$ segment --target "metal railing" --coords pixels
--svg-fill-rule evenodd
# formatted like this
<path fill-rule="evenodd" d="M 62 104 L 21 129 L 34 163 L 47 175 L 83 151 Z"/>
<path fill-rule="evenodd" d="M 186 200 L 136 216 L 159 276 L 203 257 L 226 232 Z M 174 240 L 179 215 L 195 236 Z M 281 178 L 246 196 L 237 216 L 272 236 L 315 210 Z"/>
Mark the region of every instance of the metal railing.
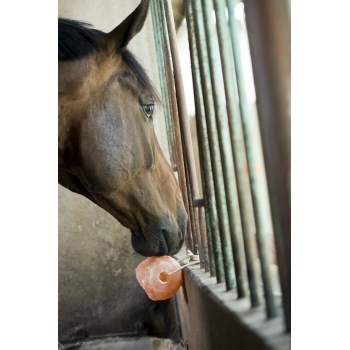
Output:
<path fill-rule="evenodd" d="M 186 241 L 187 247 L 200 256 L 201 267 L 217 278 L 217 283 L 226 283 L 226 290 L 237 289 L 238 298 L 250 297 L 252 308 L 260 305 L 265 300 L 267 318 L 274 318 L 277 313 L 272 287 L 270 264 L 271 260 L 267 237 L 268 232 L 263 185 L 256 166 L 258 157 L 252 112 L 246 94 L 246 81 L 244 76 L 239 23 L 234 12 L 239 0 L 185 0 L 196 114 L 196 120 L 203 192 L 203 199 L 199 198 L 195 165 L 185 98 L 170 0 L 152 0 L 151 5 L 170 155 L 173 168 L 177 171 L 182 194 L 189 217 Z M 278 263 L 282 290 L 286 330 L 290 331 L 290 114 L 288 101 L 290 93 L 290 32 L 288 3 L 282 0 L 245 0 L 246 18 L 256 91 L 259 122 L 266 170 L 274 233 L 276 239 Z M 263 288 L 261 288 L 256 263 L 257 254 L 259 254 Z"/>

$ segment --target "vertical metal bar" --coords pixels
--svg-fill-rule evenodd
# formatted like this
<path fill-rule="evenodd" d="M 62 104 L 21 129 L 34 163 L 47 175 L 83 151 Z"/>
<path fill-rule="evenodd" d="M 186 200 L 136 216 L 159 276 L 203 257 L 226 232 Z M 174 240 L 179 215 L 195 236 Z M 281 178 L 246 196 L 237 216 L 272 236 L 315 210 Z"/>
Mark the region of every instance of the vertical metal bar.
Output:
<path fill-rule="evenodd" d="M 199 229 L 200 238 L 201 242 L 199 246 L 200 250 L 199 255 L 202 264 L 205 271 L 206 272 L 210 271 L 210 264 L 214 263 L 212 259 L 210 262 L 209 244 L 207 239 L 206 218 L 204 205 L 203 207 L 202 205 L 198 207 L 199 223 L 200 226 Z M 214 265 L 212 267 L 215 273 L 215 269 Z"/>
<path fill-rule="evenodd" d="M 269 233 L 267 229 L 264 210 L 264 201 L 262 185 L 259 180 L 256 164 L 257 164 L 257 155 L 255 151 L 254 144 L 255 143 L 253 127 L 253 117 L 251 114 L 246 95 L 246 89 L 243 71 L 242 53 L 240 47 L 239 29 L 237 20 L 235 19 L 234 10 L 235 6 L 241 1 L 237 0 L 226 0 L 229 16 L 229 22 L 236 74 L 240 105 L 239 103 L 242 118 L 245 142 L 247 151 L 249 171 L 249 176 L 251 184 L 252 195 L 256 226 L 256 231 L 264 289 L 264 295 L 266 303 L 267 316 L 270 318 L 276 316 L 276 311 L 273 294 L 270 267 L 270 257 L 269 246 L 267 241 Z M 225 8 L 225 4 L 224 0 L 214 0 L 225 22 L 225 30 L 229 31 L 226 23 Z"/>
<path fill-rule="evenodd" d="M 164 2 L 160 0 L 157 0 L 156 4 L 159 15 L 160 21 L 162 25 L 161 32 L 163 39 L 164 45 L 163 49 L 165 53 L 166 63 L 166 70 L 165 72 L 167 77 L 169 94 L 172 106 L 174 111 L 173 116 L 174 131 L 176 140 L 175 142 L 178 149 L 179 157 L 178 163 L 181 174 L 180 178 L 186 198 L 185 204 L 188 215 L 188 221 L 187 225 L 189 234 L 186 242 L 187 246 L 193 253 L 197 254 L 197 240 L 194 232 L 195 230 L 193 216 L 193 209 L 191 201 L 191 192 L 189 186 L 188 172 L 186 168 L 186 159 L 184 155 L 184 147 L 179 118 L 179 112 L 176 93 L 173 62 L 168 31 L 168 26 L 164 6 Z"/>
<path fill-rule="evenodd" d="M 213 263 L 213 258 L 212 245 L 210 239 L 205 239 L 207 238 L 203 236 L 206 234 L 210 237 L 211 237 L 211 231 L 209 226 L 207 230 L 205 225 L 207 218 L 204 211 L 204 208 L 200 208 L 201 211 L 199 212 L 200 216 L 200 224 L 201 226 L 199 231 L 202 241 L 203 241 L 202 246 L 202 255 L 205 254 L 206 261 L 205 262 L 205 268 L 206 272 L 210 270 L 211 276 L 213 272 L 214 270 L 215 272 L 214 266 Z M 202 162 L 200 140 L 198 140 L 198 146 L 200 158 L 200 163 Z M 203 187 L 203 193 L 205 192 L 204 185 Z M 197 103 L 196 97 L 195 99 L 195 103 Z M 196 108 L 197 110 L 197 105 Z M 197 122 L 196 125 L 197 127 Z M 205 244 L 205 249 L 204 247 Z"/>
<path fill-rule="evenodd" d="M 220 156 L 220 150 L 215 118 L 215 110 L 212 97 L 213 93 L 210 77 L 210 70 L 208 62 L 208 56 L 204 26 L 202 7 L 200 0 L 193 0 L 193 15 L 194 19 L 196 40 L 199 57 L 199 63 L 203 89 L 203 96 L 205 108 L 205 113 L 208 130 L 209 143 L 213 174 L 217 210 L 219 221 L 219 230 L 220 234 L 226 285 L 227 290 L 233 289 L 236 281 L 235 279 L 232 249 L 230 231 L 230 226 L 226 204 L 225 188 L 223 182 L 223 171 Z"/>
<path fill-rule="evenodd" d="M 242 229 L 239 205 L 236 183 L 234 166 L 225 104 L 226 104 L 222 87 L 222 73 L 220 65 L 220 59 L 218 53 L 217 39 L 213 19 L 213 5 L 211 1 L 202 0 L 203 11 L 206 36 L 208 44 L 208 50 L 210 73 L 213 90 L 214 103 L 216 112 L 216 120 L 219 137 L 220 152 L 221 156 L 223 171 L 223 177 L 226 195 L 226 201 L 229 217 L 230 230 L 237 285 L 237 292 L 239 298 L 246 296 L 247 292 L 247 281 L 242 234 Z"/>
<path fill-rule="evenodd" d="M 187 161 L 185 157 L 186 150 L 184 144 L 183 145 L 183 149 L 184 151 L 183 158 L 185 169 L 187 189 L 188 200 L 189 206 L 189 220 L 191 221 L 192 233 L 192 252 L 197 255 L 199 254 L 198 248 L 200 243 L 199 238 L 199 229 L 198 212 L 198 208 L 194 208 L 193 203 L 193 197 L 191 189 L 189 170 L 188 162 Z M 201 269 L 203 266 L 202 259 L 200 257 L 200 263 Z M 183 133 L 181 131 L 181 137 L 183 138 Z"/>
<path fill-rule="evenodd" d="M 186 17 L 188 29 L 188 37 L 189 41 L 193 83 L 195 100 L 196 116 L 196 121 L 200 159 L 202 167 L 202 181 L 206 212 L 206 216 L 210 265 L 210 271 L 212 276 L 216 275 L 217 283 L 222 283 L 224 280 L 224 273 L 219 228 L 216 206 L 213 173 L 210 155 L 210 150 L 207 132 L 207 125 L 205 117 L 205 111 L 202 87 L 201 82 L 197 47 L 194 29 L 194 23 L 192 5 L 191 0 L 186 0 Z"/>
<path fill-rule="evenodd" d="M 274 232 L 276 241 L 277 254 L 285 315 L 286 329 L 290 332 L 291 322 L 291 254 L 290 250 L 291 238 L 290 174 L 290 131 L 291 127 L 290 112 L 290 30 L 288 6 L 287 1 L 277 0 L 245 0 L 246 18 L 250 48 L 252 55 L 253 72 L 257 96 L 257 103 L 260 127 L 267 178 Z"/>
<path fill-rule="evenodd" d="M 173 19 L 171 0 L 165 0 L 163 4 L 165 8 L 165 13 L 168 31 L 170 46 L 172 57 L 174 72 L 175 83 L 180 125 L 184 150 L 184 156 L 188 170 L 189 187 L 191 192 L 192 200 L 190 203 L 190 209 L 193 212 L 192 217 L 193 222 L 192 227 L 197 238 L 200 236 L 199 229 L 199 225 L 198 208 L 193 208 L 193 199 L 199 197 L 199 193 L 194 159 L 189 125 L 187 111 L 185 96 L 183 85 L 180 62 L 177 47 L 176 34 Z"/>
<path fill-rule="evenodd" d="M 160 24 L 157 16 L 157 12 L 155 8 L 154 9 L 155 4 L 154 0 L 151 0 L 151 8 L 154 37 L 156 46 L 157 58 L 159 69 L 159 76 L 162 96 L 163 108 L 164 113 L 165 117 L 167 136 L 169 150 L 171 163 L 173 170 L 177 165 L 177 158 L 175 142 L 171 115 L 172 115 L 171 107 L 169 103 L 169 97 L 167 86 L 164 75 L 165 67 L 165 61 L 163 52 L 160 48 L 162 47 Z"/>
<path fill-rule="evenodd" d="M 226 98 L 226 103 L 229 125 L 232 149 L 234 157 L 234 162 L 240 208 L 241 217 L 248 276 L 251 303 L 253 307 L 259 305 L 259 292 L 256 267 L 255 261 L 256 261 L 255 225 L 249 178 L 246 169 L 247 162 L 242 124 L 237 95 L 236 83 L 234 73 L 234 66 L 232 56 L 232 49 L 228 44 L 230 41 L 230 35 L 226 17 L 226 11 L 225 0 L 214 0 L 214 4 L 216 13 L 216 20 L 224 82 Z"/>
<path fill-rule="evenodd" d="M 152 10 L 154 10 L 156 21 L 156 25 L 160 33 L 161 43 L 162 45 L 156 49 L 158 50 L 162 50 L 164 54 L 164 73 L 163 77 L 166 83 L 168 92 L 169 104 L 171 107 L 174 130 L 173 128 L 177 157 L 177 169 L 179 177 L 179 182 L 186 210 L 189 215 L 190 215 L 189 201 L 187 191 L 187 184 L 183 157 L 183 153 L 179 122 L 175 91 L 174 88 L 174 78 L 172 70 L 172 65 L 170 53 L 170 46 L 168 40 L 166 21 L 165 19 L 164 8 L 162 12 L 161 3 L 163 2 L 154 0 Z M 187 225 L 187 230 L 185 239 L 186 241 L 186 246 L 193 251 L 192 231 L 191 220 L 188 220 Z"/>

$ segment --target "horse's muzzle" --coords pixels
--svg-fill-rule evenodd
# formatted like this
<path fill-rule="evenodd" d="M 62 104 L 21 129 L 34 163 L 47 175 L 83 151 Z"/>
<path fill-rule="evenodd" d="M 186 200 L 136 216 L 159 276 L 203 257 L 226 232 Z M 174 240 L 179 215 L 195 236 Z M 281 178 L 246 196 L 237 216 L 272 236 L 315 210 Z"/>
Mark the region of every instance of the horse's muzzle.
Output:
<path fill-rule="evenodd" d="M 146 226 L 142 231 L 131 231 L 131 240 L 133 248 L 139 254 L 147 257 L 152 256 L 174 255 L 181 249 L 184 239 L 186 228 L 187 216 L 186 214 L 181 216 L 176 224 L 171 224 L 170 220 L 166 220 L 159 223 Z"/>

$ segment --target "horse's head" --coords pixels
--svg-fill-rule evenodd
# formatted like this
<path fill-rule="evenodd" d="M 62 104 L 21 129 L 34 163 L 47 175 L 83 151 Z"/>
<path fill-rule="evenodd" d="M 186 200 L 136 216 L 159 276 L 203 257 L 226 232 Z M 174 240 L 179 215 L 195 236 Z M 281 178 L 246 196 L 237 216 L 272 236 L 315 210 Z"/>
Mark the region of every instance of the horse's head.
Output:
<path fill-rule="evenodd" d="M 83 195 L 107 211 L 132 232 L 132 245 L 138 253 L 145 256 L 173 254 L 179 251 L 182 245 L 186 228 L 187 217 L 179 188 L 171 167 L 166 160 L 157 141 L 153 126 L 152 116 L 154 106 L 158 99 L 152 84 L 141 66 L 126 48 L 129 42 L 142 28 L 147 14 L 149 1 L 142 1 L 136 10 L 111 32 L 107 34 L 90 28 L 83 24 L 68 20 L 59 20 L 59 77 L 58 81 L 59 99 L 59 183 L 72 191 Z"/>

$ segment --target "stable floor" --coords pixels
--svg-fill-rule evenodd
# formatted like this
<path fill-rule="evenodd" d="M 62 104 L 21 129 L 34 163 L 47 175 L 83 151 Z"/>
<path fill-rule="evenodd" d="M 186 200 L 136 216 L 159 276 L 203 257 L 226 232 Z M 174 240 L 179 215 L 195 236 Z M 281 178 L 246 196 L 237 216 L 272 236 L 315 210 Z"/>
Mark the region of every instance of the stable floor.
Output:
<path fill-rule="evenodd" d="M 63 350 L 61 349 L 70 350 L 183 350 L 183 347 L 179 344 L 175 344 L 172 340 L 168 339 L 162 339 L 153 337 L 131 338 L 127 338 L 111 337 L 97 340 L 83 341 L 72 344 L 64 344 L 58 346 L 58 350 Z"/>

